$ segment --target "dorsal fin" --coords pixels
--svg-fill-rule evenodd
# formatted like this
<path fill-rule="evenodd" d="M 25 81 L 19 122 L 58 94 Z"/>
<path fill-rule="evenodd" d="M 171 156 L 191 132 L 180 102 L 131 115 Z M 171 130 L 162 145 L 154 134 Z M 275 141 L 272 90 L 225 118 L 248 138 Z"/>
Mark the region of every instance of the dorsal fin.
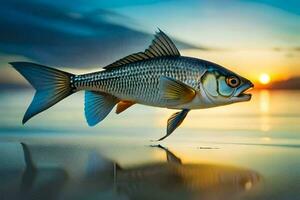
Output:
<path fill-rule="evenodd" d="M 122 65 L 153 58 L 157 57 L 170 56 L 180 56 L 180 54 L 174 43 L 172 41 L 166 34 L 159 29 L 159 31 L 155 33 L 155 38 L 153 39 L 151 44 L 144 52 L 140 52 L 132 54 L 121 59 L 103 68 L 105 69 L 109 69 L 122 66 Z"/>

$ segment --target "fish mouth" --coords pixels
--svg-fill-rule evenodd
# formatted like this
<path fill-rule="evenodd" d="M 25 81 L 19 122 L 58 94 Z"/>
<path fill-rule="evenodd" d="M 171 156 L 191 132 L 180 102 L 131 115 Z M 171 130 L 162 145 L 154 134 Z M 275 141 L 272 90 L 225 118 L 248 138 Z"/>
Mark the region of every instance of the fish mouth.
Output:
<path fill-rule="evenodd" d="M 236 97 L 241 100 L 244 101 L 249 101 L 251 99 L 252 95 L 253 94 L 248 93 L 250 90 L 254 88 L 254 87 L 253 83 L 249 82 L 246 83 L 241 86 L 236 90 L 235 97 Z"/>

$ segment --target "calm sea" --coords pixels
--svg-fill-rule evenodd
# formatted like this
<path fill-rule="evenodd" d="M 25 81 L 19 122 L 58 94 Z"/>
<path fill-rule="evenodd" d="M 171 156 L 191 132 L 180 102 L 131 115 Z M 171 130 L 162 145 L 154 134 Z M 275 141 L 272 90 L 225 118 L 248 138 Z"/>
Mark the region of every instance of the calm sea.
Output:
<path fill-rule="evenodd" d="M 94 127 L 89 127 L 85 121 L 83 109 L 83 94 L 76 94 L 64 100 L 53 107 L 30 120 L 25 126 L 21 124 L 22 118 L 31 100 L 34 90 L 26 91 L 1 91 L 0 96 L 0 199 L 161 199 L 288 199 L 300 199 L 300 91 L 255 91 L 251 101 L 222 107 L 191 111 L 182 125 L 170 137 L 159 143 L 150 141 L 162 137 L 165 133 L 167 118 L 176 111 L 137 105 L 118 115 L 112 112 L 103 122 Z"/>

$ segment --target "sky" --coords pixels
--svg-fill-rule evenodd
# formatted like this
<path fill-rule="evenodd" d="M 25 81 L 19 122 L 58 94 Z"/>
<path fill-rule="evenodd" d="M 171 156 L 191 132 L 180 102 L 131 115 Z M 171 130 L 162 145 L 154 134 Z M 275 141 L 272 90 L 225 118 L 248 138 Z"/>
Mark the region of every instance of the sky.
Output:
<path fill-rule="evenodd" d="M 24 79 L 9 66 L 7 62 L 18 61 L 30 61 L 65 69 L 77 74 L 96 70 L 128 54 L 144 50 L 150 43 L 154 33 L 159 28 L 169 35 L 177 44 L 182 55 L 196 57 L 209 60 L 222 65 L 256 82 L 261 74 L 265 73 L 271 76 L 271 80 L 283 80 L 300 75 L 300 1 L 269 0 L 219 1 L 189 0 L 185 1 L 169 0 L 121 0 L 117 1 L 81 0 L 66 1 L 34 0 L 23 1 L 19 0 L 3 0 L 0 6 L 0 84 L 25 83 Z"/>

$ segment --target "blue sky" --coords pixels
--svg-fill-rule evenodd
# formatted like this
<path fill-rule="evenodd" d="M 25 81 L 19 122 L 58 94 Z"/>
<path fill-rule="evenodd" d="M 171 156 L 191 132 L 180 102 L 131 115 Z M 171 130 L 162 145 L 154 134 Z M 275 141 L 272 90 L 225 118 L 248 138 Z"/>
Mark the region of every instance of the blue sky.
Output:
<path fill-rule="evenodd" d="M 10 74 L 2 78 L 2 82 L 17 78 L 15 74 L 8 69 L 7 62 L 19 60 L 28 60 L 54 66 L 85 69 L 94 68 L 105 65 L 123 56 L 145 49 L 150 42 L 152 35 L 159 27 L 172 37 L 178 43 L 183 55 L 193 56 L 216 60 L 226 65 L 231 65 L 234 69 L 239 68 L 243 72 L 249 68 L 248 63 L 255 69 L 264 67 L 269 74 L 272 68 L 276 73 L 283 72 L 292 75 L 300 75 L 299 62 L 298 57 L 300 53 L 300 1 L 271 1 L 265 0 L 243 1 L 216 1 L 192 0 L 182 1 L 168 0 L 164 1 L 154 0 L 131 1 L 127 0 L 118 1 L 80 0 L 69 1 L 31 0 L 26 1 L 16 0 L 6 0 L 1 2 L 0 9 L 0 24 L 1 28 L 0 37 L 0 74 Z M 232 61 L 235 51 L 238 56 L 242 51 L 245 58 L 250 55 L 249 60 L 246 64 L 242 62 Z M 253 63 L 253 59 L 262 59 L 262 66 L 258 63 Z M 267 54 L 266 59 L 260 58 L 262 54 Z M 252 76 L 261 72 L 254 70 Z"/>

